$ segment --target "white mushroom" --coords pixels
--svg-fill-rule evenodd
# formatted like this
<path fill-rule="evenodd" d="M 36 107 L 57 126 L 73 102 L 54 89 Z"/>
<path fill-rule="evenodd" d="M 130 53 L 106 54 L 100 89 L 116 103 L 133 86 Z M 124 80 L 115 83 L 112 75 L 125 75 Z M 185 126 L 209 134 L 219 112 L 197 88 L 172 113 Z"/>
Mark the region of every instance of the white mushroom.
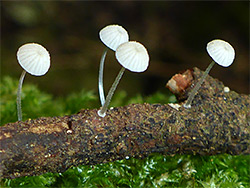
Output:
<path fill-rule="evenodd" d="M 116 51 L 117 47 L 121 44 L 125 42 L 128 42 L 129 38 L 127 31 L 121 26 L 117 25 L 109 25 L 105 27 L 99 32 L 99 34 L 100 38 L 103 43 L 109 48 L 114 51 Z"/>
<path fill-rule="evenodd" d="M 235 57 L 235 53 L 234 49 L 228 42 L 218 39 L 217 39 L 208 43 L 206 48 L 208 53 L 213 60 L 218 64 L 221 66 L 226 67 L 230 66 L 233 62 Z"/>
<path fill-rule="evenodd" d="M 146 49 L 143 45 L 138 42 L 134 41 L 132 41 L 124 43 L 118 47 L 115 53 L 117 59 L 120 64 L 125 68 L 131 71 L 132 72 L 144 72 L 147 68 L 149 64 L 149 57 L 148 53 Z"/>
<path fill-rule="evenodd" d="M 101 40 L 107 47 L 104 51 L 100 61 L 99 73 L 99 77 L 98 84 L 100 100 L 102 105 L 104 105 L 105 99 L 103 85 L 103 75 L 104 63 L 105 59 L 108 49 L 109 48 L 114 51 L 116 50 L 119 45 L 125 42 L 128 42 L 129 38 L 127 31 L 121 26 L 117 25 L 109 25 L 105 27 L 99 32 L 99 36 Z"/>
<path fill-rule="evenodd" d="M 209 72 L 215 63 L 216 63 L 221 66 L 226 67 L 230 66 L 233 62 L 235 57 L 235 53 L 234 49 L 229 43 L 219 39 L 217 39 L 208 43 L 206 48 L 208 53 L 213 60 L 207 68 L 201 78 L 192 91 L 189 96 L 185 104 L 184 105 L 185 108 L 191 108 L 191 106 L 192 100 L 193 100 L 196 93 L 207 76 Z"/>
<path fill-rule="evenodd" d="M 116 50 L 115 54 L 118 61 L 123 67 L 122 67 L 115 80 L 110 89 L 105 102 L 98 112 L 99 117 L 105 117 L 107 109 L 115 90 L 125 70 L 126 69 L 127 69 L 133 72 L 144 72 L 147 68 L 149 64 L 149 57 L 148 53 L 146 49 L 143 45 L 138 42 L 133 41 L 127 42 L 126 42 L 120 45 Z"/>
<path fill-rule="evenodd" d="M 18 121 L 22 120 L 21 99 L 21 93 L 22 85 L 26 72 L 30 73 L 32 75 L 37 76 L 41 76 L 47 73 L 48 70 L 50 66 L 50 56 L 47 50 L 42 46 L 38 44 L 34 43 L 28 43 L 23 45 L 18 49 L 17 54 L 17 59 L 22 68 L 24 69 L 19 80 L 19 82 L 17 94 L 17 107 Z"/>

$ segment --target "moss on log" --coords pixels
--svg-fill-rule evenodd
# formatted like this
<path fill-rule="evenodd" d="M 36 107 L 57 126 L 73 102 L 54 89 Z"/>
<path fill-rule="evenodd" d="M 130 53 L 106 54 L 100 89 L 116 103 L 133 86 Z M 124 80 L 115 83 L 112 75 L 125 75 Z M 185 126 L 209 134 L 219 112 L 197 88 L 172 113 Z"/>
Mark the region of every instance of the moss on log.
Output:
<path fill-rule="evenodd" d="M 250 154 L 250 96 L 236 93 L 237 92 L 225 90 L 225 86 L 219 81 L 209 76 L 207 78 L 195 97 L 191 109 L 186 109 L 182 106 L 182 102 L 188 95 L 193 86 L 199 79 L 203 72 L 196 68 L 172 77 L 168 86 L 177 96 L 179 100 L 179 104 L 132 104 L 127 106 L 114 108 L 108 110 L 107 114 L 103 119 L 97 115 L 97 109 L 87 109 L 81 110 L 78 114 L 61 117 L 42 117 L 37 119 L 20 122 L 10 123 L 0 127 L 0 176 L 3 178 L 15 178 L 23 176 L 29 176 L 38 175 L 49 172 L 63 172 L 72 166 L 77 166 L 83 164 L 98 164 L 125 158 L 126 156 L 143 158 L 153 152 L 160 152 L 168 155 L 177 154 L 189 154 L 212 155 L 223 153 L 228 153 L 233 155 L 244 154 Z"/>

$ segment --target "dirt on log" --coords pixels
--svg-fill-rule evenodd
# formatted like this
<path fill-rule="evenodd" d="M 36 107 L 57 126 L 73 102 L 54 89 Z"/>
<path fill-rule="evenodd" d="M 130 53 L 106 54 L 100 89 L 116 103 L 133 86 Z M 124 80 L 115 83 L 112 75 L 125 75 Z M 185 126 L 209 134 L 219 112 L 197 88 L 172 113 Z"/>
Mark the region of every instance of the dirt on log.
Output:
<path fill-rule="evenodd" d="M 191 109 L 185 109 L 182 105 L 184 101 L 195 84 L 201 76 L 202 72 L 197 67 L 184 73 L 175 75 L 168 83 L 167 86 L 177 97 L 180 103 L 172 104 L 132 104 L 127 106 L 112 108 L 108 111 L 106 116 L 102 118 L 97 115 L 97 109 L 87 109 L 81 110 L 78 114 L 61 117 L 43 117 L 36 119 L 23 122 L 8 123 L 0 128 L 0 174 L 1 178 L 15 178 L 23 176 L 31 176 L 38 175 L 49 172 L 63 172 L 72 166 L 76 166 L 84 164 L 98 164 L 125 158 L 127 156 L 132 157 L 143 158 L 154 152 L 158 152 L 169 155 L 176 154 L 189 154 L 212 155 L 223 153 L 227 153 L 232 155 L 245 154 L 250 154 L 250 96 L 236 93 L 223 85 L 220 81 L 208 76 L 195 97 Z"/>

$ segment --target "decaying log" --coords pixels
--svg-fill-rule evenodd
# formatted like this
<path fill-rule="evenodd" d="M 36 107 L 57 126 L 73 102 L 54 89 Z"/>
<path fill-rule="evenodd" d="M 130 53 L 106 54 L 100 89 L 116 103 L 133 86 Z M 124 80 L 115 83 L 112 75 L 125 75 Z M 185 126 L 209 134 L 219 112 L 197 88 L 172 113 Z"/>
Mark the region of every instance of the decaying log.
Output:
<path fill-rule="evenodd" d="M 244 154 L 250 154 L 250 95 L 237 94 L 235 91 L 228 91 L 221 82 L 209 76 L 203 84 L 195 98 L 190 109 L 186 109 L 182 106 L 182 102 L 175 104 L 133 104 L 126 106 L 113 108 L 108 111 L 106 117 L 102 118 L 97 115 L 97 109 L 87 109 L 81 110 L 78 114 L 61 117 L 43 117 L 33 120 L 29 120 L 22 122 L 8 123 L 0 128 L 0 174 L 2 178 L 15 178 L 23 176 L 30 176 L 42 174 L 48 172 L 62 172 L 72 166 L 76 166 L 82 164 L 98 164 L 125 158 L 126 156 L 143 158 L 153 152 L 160 152 L 168 155 L 173 154 L 189 154 L 212 155 L 223 153 L 228 153 L 233 155 Z M 184 73 L 175 76 L 169 81 L 168 86 L 177 96 L 180 101 L 185 99 L 192 87 L 199 79 L 202 73 L 199 69 L 195 68 Z"/>

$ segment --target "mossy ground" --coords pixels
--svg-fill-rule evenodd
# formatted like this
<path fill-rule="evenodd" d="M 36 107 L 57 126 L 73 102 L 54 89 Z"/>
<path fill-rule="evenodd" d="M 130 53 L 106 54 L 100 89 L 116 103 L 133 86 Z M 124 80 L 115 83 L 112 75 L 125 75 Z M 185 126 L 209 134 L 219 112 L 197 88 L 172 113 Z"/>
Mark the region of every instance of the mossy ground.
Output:
<path fill-rule="evenodd" d="M 49 173 L 39 176 L 31 177 L 23 177 L 11 180 L 9 179 L 4 179 L 0 182 L 1 187 L 249 187 L 250 175 L 250 156 L 233 156 L 224 154 L 213 156 L 183 155 L 168 156 L 156 153 L 144 159 L 137 159 L 131 158 L 104 164 L 74 167 L 63 173 L 59 173 L 55 174 Z M 87 91 L 83 90 L 78 93 L 74 93 L 64 98 L 54 98 L 49 94 L 42 92 L 35 86 L 24 83 L 22 98 L 23 119 L 34 118 L 42 116 L 59 116 L 76 113 L 82 108 L 99 108 L 99 102 L 98 96 L 92 91 Z M 4 77 L 1 81 L 0 89 L 1 99 L 0 117 L 1 121 L 1 125 L 11 122 L 17 121 L 16 108 L 16 93 L 18 81 L 8 77 Z M 111 106 L 120 106 L 132 103 L 141 103 L 145 102 L 152 103 L 166 103 L 175 101 L 175 97 L 169 93 L 165 94 L 159 92 L 149 97 L 144 97 L 137 95 L 132 98 L 128 98 L 125 91 L 120 91 L 115 94 Z"/>

